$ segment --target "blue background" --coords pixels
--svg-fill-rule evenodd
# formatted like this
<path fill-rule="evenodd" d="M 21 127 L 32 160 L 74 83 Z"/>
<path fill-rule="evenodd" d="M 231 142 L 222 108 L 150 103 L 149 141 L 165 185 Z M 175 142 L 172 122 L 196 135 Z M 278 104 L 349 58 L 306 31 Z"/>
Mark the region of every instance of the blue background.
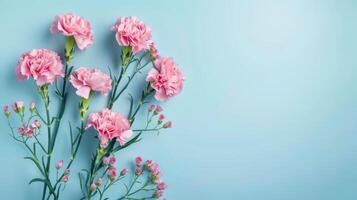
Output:
<path fill-rule="evenodd" d="M 193 199 L 296 200 L 357 200 L 357 85 L 357 2 L 352 0 L 270 0 L 227 0 L 133 1 L 37 1 L 1 0 L 0 5 L 0 75 L 1 106 L 19 99 L 39 101 L 32 81 L 18 82 L 15 77 L 15 66 L 21 53 L 36 48 L 50 48 L 62 53 L 64 37 L 50 34 L 49 29 L 55 15 L 68 12 L 73 12 L 90 20 L 95 34 L 95 43 L 85 52 L 77 52 L 73 62 L 74 66 L 100 67 L 103 71 L 108 66 L 118 66 L 119 53 L 110 28 L 118 16 L 136 15 L 152 28 L 154 38 L 162 55 L 174 57 L 186 76 L 185 87 L 182 94 L 163 105 L 167 115 L 174 123 L 173 128 L 160 135 L 146 134 L 141 142 L 118 154 L 118 167 L 127 166 L 132 158 L 139 155 L 159 162 L 169 187 L 165 196 L 172 200 Z M 38 184 L 28 185 L 28 181 L 38 174 L 33 165 L 22 158 L 27 152 L 7 135 L 8 130 L 3 117 L 0 124 L 1 133 L 0 146 L 0 199 L 39 199 L 42 187 Z M 87 166 L 89 157 L 96 144 L 93 132 L 88 134 L 80 151 L 74 172 Z M 57 145 L 55 161 L 68 155 L 68 132 L 61 131 Z M 62 199 L 79 199 L 79 189 L 76 175 L 74 173 Z M 67 117 L 75 119 L 78 99 L 72 94 L 72 105 L 66 113 Z M 106 98 L 95 96 L 96 106 L 92 106 L 91 110 L 97 110 L 105 105 Z M 143 83 L 143 74 L 131 88 L 132 93 L 137 94 Z M 125 97 L 114 109 L 125 113 L 127 109 Z M 117 198 L 119 189 L 112 189 L 111 194 Z"/>

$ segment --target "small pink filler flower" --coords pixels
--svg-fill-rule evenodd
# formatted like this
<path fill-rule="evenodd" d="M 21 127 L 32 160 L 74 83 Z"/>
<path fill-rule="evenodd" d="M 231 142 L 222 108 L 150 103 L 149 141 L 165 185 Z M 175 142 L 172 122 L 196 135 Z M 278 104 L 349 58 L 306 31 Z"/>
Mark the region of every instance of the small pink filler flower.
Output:
<path fill-rule="evenodd" d="M 89 21 L 79 16 L 72 14 L 63 14 L 65 15 L 60 15 L 56 16 L 54 21 L 50 29 L 51 33 L 57 33 L 57 32 L 61 33 L 66 36 L 73 36 L 78 48 L 82 50 L 88 47 L 93 43 L 94 39 L 93 35 Z"/>
<path fill-rule="evenodd" d="M 89 116 L 88 122 L 86 128 L 88 128 L 92 126 L 97 130 L 99 136 L 100 142 L 101 147 L 103 148 L 107 146 L 109 141 L 113 139 L 116 139 L 121 145 L 125 144 L 127 139 L 132 136 L 132 131 L 128 119 L 119 113 L 112 112 L 112 111 L 106 108 L 99 112 L 93 113 Z"/>
<path fill-rule="evenodd" d="M 64 75 L 63 65 L 59 56 L 56 52 L 46 49 L 35 49 L 25 53 L 21 55 L 20 59 L 18 62 L 16 69 L 17 79 L 22 80 L 29 79 L 31 76 L 35 81 L 38 86 L 42 86 L 46 84 L 51 84 L 59 77 L 63 77 Z"/>
<path fill-rule="evenodd" d="M 120 17 L 112 28 L 112 32 L 116 32 L 116 39 L 120 46 L 131 46 L 133 50 L 134 54 L 142 50 L 146 50 L 150 48 L 151 40 L 150 42 L 151 36 L 151 29 L 142 22 L 135 17 L 131 16 L 127 17 Z"/>
<path fill-rule="evenodd" d="M 88 99 L 89 95 L 91 91 L 101 92 L 102 94 L 106 96 L 111 89 L 112 87 L 112 81 L 110 77 L 106 74 L 97 69 L 87 69 L 82 67 L 77 69 L 77 70 L 73 72 L 70 78 L 70 81 L 75 88 L 77 89 L 76 94 L 86 99 Z"/>
<path fill-rule="evenodd" d="M 165 101 L 174 96 L 180 93 L 183 87 L 184 78 L 183 74 L 176 64 L 172 58 L 157 58 L 154 63 L 156 68 L 151 69 L 147 76 L 146 81 L 151 82 L 151 87 L 156 90 L 155 98 L 161 101 Z"/>

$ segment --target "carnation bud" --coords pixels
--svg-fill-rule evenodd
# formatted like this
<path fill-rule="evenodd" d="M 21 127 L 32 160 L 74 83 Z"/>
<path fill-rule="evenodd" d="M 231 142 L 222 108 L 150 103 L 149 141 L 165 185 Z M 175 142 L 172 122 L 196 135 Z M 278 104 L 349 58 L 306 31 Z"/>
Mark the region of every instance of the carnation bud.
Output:
<path fill-rule="evenodd" d="M 68 183 L 69 177 L 70 176 L 65 175 L 64 177 L 63 175 L 62 181 L 66 183 L 67 181 Z"/>
<path fill-rule="evenodd" d="M 103 159 L 102 160 L 104 165 L 108 165 L 110 161 L 110 158 L 108 157 L 103 157 Z"/>
<path fill-rule="evenodd" d="M 159 115 L 159 120 L 162 121 L 165 119 L 165 116 L 162 114 Z"/>
<path fill-rule="evenodd" d="M 142 174 L 142 169 L 139 167 L 137 167 L 135 171 L 135 174 L 138 176 Z"/>
<path fill-rule="evenodd" d="M 108 174 L 110 180 L 113 181 L 116 179 L 116 171 L 115 167 L 111 168 L 110 167 Z"/>
<path fill-rule="evenodd" d="M 29 109 L 32 114 L 35 110 L 35 103 L 34 102 L 30 102 L 30 106 Z"/>
<path fill-rule="evenodd" d="M 163 195 L 163 191 L 161 190 L 156 190 L 153 195 L 154 198 L 159 198 Z"/>
<path fill-rule="evenodd" d="M 100 178 L 94 183 L 98 186 L 100 186 L 101 185 L 103 181 L 102 178 Z"/>
<path fill-rule="evenodd" d="M 9 117 L 11 113 L 9 109 L 9 106 L 7 105 L 3 107 L 3 111 L 6 117 L 8 118 Z"/>
<path fill-rule="evenodd" d="M 64 162 L 65 161 L 61 160 L 59 161 L 55 164 L 55 168 L 58 169 L 60 169 L 62 166 Z"/>
<path fill-rule="evenodd" d="M 172 127 L 172 123 L 173 122 L 170 121 L 166 122 L 163 126 L 163 128 L 171 128 Z"/>
<path fill-rule="evenodd" d="M 94 191 L 97 189 L 97 185 L 94 183 L 93 182 L 90 186 L 90 188 L 93 192 Z"/>
<path fill-rule="evenodd" d="M 165 190 L 167 188 L 167 184 L 163 182 L 161 182 L 157 185 L 157 189 L 160 190 Z"/>
<path fill-rule="evenodd" d="M 23 127 L 19 127 L 21 128 L 18 128 L 18 132 L 20 135 L 24 135 L 25 133 L 25 129 Z"/>
<path fill-rule="evenodd" d="M 31 128 L 34 129 L 39 129 L 41 126 L 41 124 L 39 120 L 34 120 L 32 124 L 31 123 Z"/>
<path fill-rule="evenodd" d="M 120 176 L 123 176 L 127 174 L 128 173 L 128 169 L 124 168 L 120 173 Z"/>
<path fill-rule="evenodd" d="M 18 102 L 14 102 L 12 106 L 14 111 L 17 113 L 18 113 L 22 114 L 24 110 L 24 102 L 22 101 L 16 101 Z"/>
<path fill-rule="evenodd" d="M 156 105 L 150 105 L 148 110 L 151 112 L 155 110 L 156 109 Z"/>
<path fill-rule="evenodd" d="M 155 112 L 154 110 L 154 115 L 156 115 L 164 110 L 162 108 L 160 105 L 156 105 Z"/>
<path fill-rule="evenodd" d="M 109 162 L 111 165 L 115 164 L 116 160 L 117 159 L 113 156 L 114 157 L 111 157 Z"/>
<path fill-rule="evenodd" d="M 142 162 L 142 158 L 139 156 L 135 158 L 135 162 L 137 166 L 140 166 Z"/>

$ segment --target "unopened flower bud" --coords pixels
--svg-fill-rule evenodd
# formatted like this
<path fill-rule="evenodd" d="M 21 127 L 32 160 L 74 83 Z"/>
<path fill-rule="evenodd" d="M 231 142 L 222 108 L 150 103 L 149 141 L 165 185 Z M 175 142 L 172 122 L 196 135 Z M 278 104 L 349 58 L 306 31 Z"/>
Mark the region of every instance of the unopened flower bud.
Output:
<path fill-rule="evenodd" d="M 115 164 L 116 160 L 117 159 L 113 156 L 114 157 L 111 157 L 109 162 L 111 165 Z"/>
<path fill-rule="evenodd" d="M 165 119 L 165 116 L 162 114 L 159 115 L 159 120 L 162 121 Z"/>
<path fill-rule="evenodd" d="M 64 183 L 68 182 L 69 178 L 70 177 L 66 175 L 64 176 L 63 176 L 62 180 Z"/>
<path fill-rule="evenodd" d="M 172 123 L 173 122 L 170 121 L 166 122 L 163 126 L 163 128 L 171 128 L 172 127 Z"/>
<path fill-rule="evenodd" d="M 156 105 L 150 105 L 148 110 L 151 112 L 155 110 L 156 109 Z"/>
<path fill-rule="evenodd" d="M 3 111 L 6 117 L 8 118 L 9 117 L 11 113 L 9 109 L 9 106 L 7 105 L 3 107 Z"/>
<path fill-rule="evenodd" d="M 156 190 L 153 195 L 154 198 L 159 198 L 163 195 L 163 191 L 161 190 Z"/>
<path fill-rule="evenodd" d="M 35 110 L 35 103 L 34 102 L 30 102 L 30 104 L 29 109 L 32 114 Z"/>
<path fill-rule="evenodd" d="M 93 182 L 90 186 L 90 188 L 93 192 L 94 191 L 97 189 L 97 185 L 94 183 Z"/>
<path fill-rule="evenodd" d="M 100 178 L 94 183 L 98 186 L 100 186 L 101 185 L 103 181 L 102 178 Z"/>
<path fill-rule="evenodd" d="M 127 174 L 128 173 L 128 169 L 124 168 L 120 173 L 120 176 L 123 176 Z"/>
<path fill-rule="evenodd" d="M 154 115 L 156 115 L 164 110 L 162 108 L 160 105 L 156 105 L 156 107 L 154 111 Z"/>
<path fill-rule="evenodd" d="M 108 157 L 103 157 L 103 159 L 102 160 L 104 165 L 108 165 L 110 161 L 110 158 Z"/>
<path fill-rule="evenodd" d="M 135 162 L 137 166 L 140 166 L 142 162 L 142 158 L 139 156 L 135 158 Z"/>
<path fill-rule="evenodd" d="M 61 160 L 59 161 L 55 164 L 55 168 L 58 169 L 60 169 L 62 166 L 64 162 L 65 161 Z"/>
<path fill-rule="evenodd" d="M 14 102 L 12 106 L 14 111 L 17 113 L 23 113 L 24 109 L 24 102 L 22 101 L 17 101 L 15 102 Z"/>
<path fill-rule="evenodd" d="M 32 124 L 31 123 L 31 128 L 34 129 L 39 129 L 41 126 L 41 124 L 39 120 L 34 120 Z"/>
<path fill-rule="evenodd" d="M 158 189 L 161 190 L 165 190 L 167 188 L 167 184 L 163 182 L 160 182 L 157 186 Z"/>
<path fill-rule="evenodd" d="M 137 167 L 135 171 L 135 174 L 138 176 L 142 174 L 142 169 L 139 167 Z"/>

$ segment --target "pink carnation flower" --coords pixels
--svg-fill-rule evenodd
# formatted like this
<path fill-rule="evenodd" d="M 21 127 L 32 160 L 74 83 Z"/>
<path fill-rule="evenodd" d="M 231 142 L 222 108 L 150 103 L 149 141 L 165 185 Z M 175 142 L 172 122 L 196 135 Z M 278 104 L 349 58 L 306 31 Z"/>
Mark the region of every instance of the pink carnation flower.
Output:
<path fill-rule="evenodd" d="M 97 92 L 101 92 L 103 95 L 107 95 L 110 90 L 111 90 L 112 86 L 112 81 L 110 77 L 106 74 L 97 69 L 92 69 L 80 68 L 73 72 L 70 78 L 70 81 L 75 88 L 77 89 L 76 94 L 86 99 L 88 99 L 89 95 L 92 90 Z"/>
<path fill-rule="evenodd" d="M 151 36 L 151 29 L 142 22 L 135 17 L 132 16 L 128 17 L 120 17 L 112 28 L 112 31 L 116 32 L 116 39 L 120 46 L 130 46 L 133 48 L 133 52 L 136 53 L 142 50 L 145 50 L 150 48 L 151 40 L 150 42 Z"/>
<path fill-rule="evenodd" d="M 55 17 L 55 20 L 52 25 L 50 29 L 51 33 L 57 33 L 57 32 L 61 33 L 66 36 L 73 36 L 78 47 L 78 48 L 82 50 L 88 47 L 92 44 L 94 39 L 89 21 L 79 16 L 78 16 L 71 14 L 63 14 L 65 15 L 60 15 Z"/>
<path fill-rule="evenodd" d="M 148 74 L 146 80 L 151 83 L 151 87 L 156 90 L 155 98 L 161 101 L 165 101 L 181 92 L 183 87 L 184 77 L 181 71 L 176 64 L 172 58 L 159 58 L 154 61 L 155 66 Z"/>
<path fill-rule="evenodd" d="M 31 77 L 35 80 L 38 86 L 42 86 L 46 84 L 51 84 L 59 77 L 63 77 L 64 75 L 63 65 L 59 56 L 56 52 L 46 49 L 35 49 L 31 51 L 22 54 L 16 68 L 16 73 L 19 80 L 23 80 L 28 79 Z"/>
<path fill-rule="evenodd" d="M 92 126 L 97 130 L 99 136 L 100 142 L 101 147 L 103 148 L 107 146 L 109 141 L 113 139 L 116 139 L 121 145 L 125 144 L 127 139 L 132 136 L 132 131 L 130 128 L 130 124 L 127 118 L 122 115 L 119 113 L 112 112 L 112 111 L 106 108 L 99 112 L 93 113 L 89 116 L 88 122 L 86 128 L 88 128 Z"/>

